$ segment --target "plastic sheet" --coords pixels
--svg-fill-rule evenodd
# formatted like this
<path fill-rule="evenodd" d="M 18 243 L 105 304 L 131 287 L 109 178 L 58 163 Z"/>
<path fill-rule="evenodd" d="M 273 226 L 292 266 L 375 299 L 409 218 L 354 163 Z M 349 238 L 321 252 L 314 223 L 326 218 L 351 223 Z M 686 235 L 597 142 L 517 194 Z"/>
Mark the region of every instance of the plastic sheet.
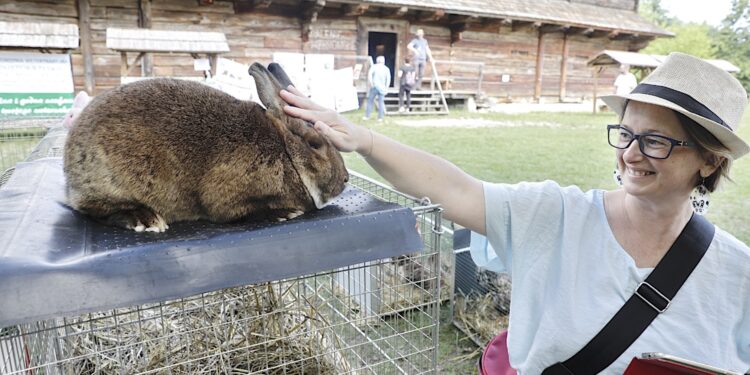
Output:
<path fill-rule="evenodd" d="M 415 226 L 415 217 L 410 209 L 378 200 L 362 190 L 350 187 L 323 209 L 283 223 L 253 223 L 215 224 L 204 222 L 172 223 L 166 233 L 139 233 L 101 225 L 74 211 L 65 204 L 64 181 L 61 157 L 52 157 L 19 164 L 11 178 L 0 190 L 0 327 L 45 319 L 190 296 L 223 288 L 294 277 L 418 251 L 423 247 Z"/>

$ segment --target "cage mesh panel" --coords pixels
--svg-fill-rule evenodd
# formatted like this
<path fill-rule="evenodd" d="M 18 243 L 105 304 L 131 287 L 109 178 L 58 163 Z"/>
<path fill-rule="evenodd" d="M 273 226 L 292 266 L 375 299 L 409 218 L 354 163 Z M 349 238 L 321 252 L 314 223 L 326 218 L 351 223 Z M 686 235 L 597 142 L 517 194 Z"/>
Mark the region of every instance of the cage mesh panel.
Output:
<path fill-rule="evenodd" d="M 206 373 L 267 374 L 423 374 L 436 372 L 441 269 L 439 252 L 440 234 L 440 209 L 434 206 L 428 206 L 353 173 L 350 183 L 381 198 L 413 208 L 424 244 L 422 252 L 285 280 L 226 289 L 179 299 L 70 317 L 64 317 L 0 329 L 0 374 L 202 374 Z"/>
<path fill-rule="evenodd" d="M 66 129 L 60 128 L 56 128 L 49 130 L 45 127 L 51 125 L 50 120 L 38 120 L 30 123 L 26 121 L 26 127 L 18 128 L 9 127 L 12 126 L 0 120 L 0 186 L 4 185 L 10 178 L 13 173 L 17 163 L 23 161 L 31 161 L 46 157 L 59 157 L 63 154 Z M 42 138 L 49 132 L 53 132 L 57 135 L 53 137 Z"/>

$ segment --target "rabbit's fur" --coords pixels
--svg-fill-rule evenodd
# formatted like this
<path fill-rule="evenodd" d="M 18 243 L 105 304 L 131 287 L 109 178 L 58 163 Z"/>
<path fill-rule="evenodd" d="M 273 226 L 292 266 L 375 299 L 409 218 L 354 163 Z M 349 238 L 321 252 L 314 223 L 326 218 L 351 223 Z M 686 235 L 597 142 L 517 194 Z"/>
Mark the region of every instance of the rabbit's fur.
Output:
<path fill-rule="evenodd" d="M 276 79 L 262 65 L 254 64 L 250 71 L 255 78 L 259 94 L 267 109 L 252 102 L 238 100 L 227 94 L 197 82 L 163 78 L 146 80 L 124 85 L 95 97 L 80 114 L 70 132 L 65 146 L 64 163 L 68 203 L 75 209 L 105 223 L 138 231 L 165 231 L 172 222 L 204 219 L 214 222 L 229 222 L 244 218 L 259 220 L 292 218 L 318 207 L 343 191 L 348 175 L 342 158 L 333 145 L 303 121 L 284 114 L 278 93 L 281 87 Z"/>

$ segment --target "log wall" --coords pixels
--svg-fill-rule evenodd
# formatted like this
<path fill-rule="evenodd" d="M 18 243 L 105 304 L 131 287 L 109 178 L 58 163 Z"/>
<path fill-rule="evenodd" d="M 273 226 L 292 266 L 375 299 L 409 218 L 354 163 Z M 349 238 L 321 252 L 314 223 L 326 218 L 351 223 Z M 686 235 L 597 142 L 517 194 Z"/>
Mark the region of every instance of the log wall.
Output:
<path fill-rule="evenodd" d="M 436 60 L 445 61 L 471 61 L 484 63 L 483 89 L 489 96 L 518 100 L 530 100 L 534 95 L 539 29 L 534 27 L 519 28 L 503 25 L 482 31 L 468 30 L 463 32 L 461 41 L 451 43 L 451 31 L 435 22 L 411 23 L 404 18 L 378 19 L 342 15 L 326 8 L 312 25 L 308 42 L 303 42 L 301 29 L 303 21 L 298 15 L 292 16 L 261 11 L 236 13 L 233 1 L 217 0 L 212 5 L 200 6 L 195 0 L 152 0 L 150 19 L 152 29 L 224 32 L 231 51 L 220 56 L 247 64 L 257 61 L 267 63 L 271 61 L 273 52 L 281 51 L 335 54 L 342 65 L 367 52 L 366 31 L 389 31 L 398 33 L 398 60 L 402 62 L 407 46 L 417 28 L 423 28 Z M 91 58 L 93 65 L 94 94 L 120 83 L 120 55 L 105 46 L 106 27 L 136 28 L 139 24 L 138 0 L 63 0 L 54 2 L 29 0 L 0 2 L 0 21 L 40 21 L 79 24 L 79 1 L 87 1 L 90 30 Z M 606 37 L 591 37 L 580 35 L 567 35 L 568 51 L 567 64 L 566 97 L 573 99 L 593 96 L 593 71 L 585 65 L 589 58 L 604 49 L 627 50 L 631 48 L 627 41 L 612 40 Z M 545 34 L 541 92 L 542 97 L 558 97 L 560 90 L 563 32 Z M 199 76 L 203 73 L 193 71 L 193 58 L 186 54 L 153 54 L 153 73 L 157 76 Z M 471 90 L 476 89 L 478 75 L 476 65 L 449 65 L 438 66 L 439 74 L 455 78 L 452 89 Z M 76 91 L 86 88 L 83 48 L 71 50 Z M 612 90 L 616 71 L 604 71 L 599 77 L 600 94 Z M 633 0 L 574 0 L 623 8 L 633 7 Z M 510 82 L 502 82 L 502 75 L 510 76 Z"/>

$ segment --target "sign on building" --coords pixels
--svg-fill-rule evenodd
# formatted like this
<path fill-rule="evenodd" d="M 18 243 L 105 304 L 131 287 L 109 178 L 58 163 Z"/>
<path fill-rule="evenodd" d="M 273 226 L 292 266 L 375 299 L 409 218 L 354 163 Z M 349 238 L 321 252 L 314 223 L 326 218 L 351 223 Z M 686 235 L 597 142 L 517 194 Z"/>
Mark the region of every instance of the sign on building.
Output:
<path fill-rule="evenodd" d="M 74 87 L 72 75 L 70 55 L 66 54 L 52 54 L 9 52 L 0 52 L 0 118 L 19 117 L 61 117 L 67 113 L 72 106 L 74 98 Z"/>
<path fill-rule="evenodd" d="M 335 70 L 335 56 L 331 54 L 306 54 L 282 52 L 273 54 L 273 60 L 281 65 L 291 80 L 300 91 L 310 96 L 313 101 L 325 107 L 341 112 L 356 110 L 359 106 L 356 89 L 353 83 L 354 79 L 354 72 L 352 67 Z"/>

